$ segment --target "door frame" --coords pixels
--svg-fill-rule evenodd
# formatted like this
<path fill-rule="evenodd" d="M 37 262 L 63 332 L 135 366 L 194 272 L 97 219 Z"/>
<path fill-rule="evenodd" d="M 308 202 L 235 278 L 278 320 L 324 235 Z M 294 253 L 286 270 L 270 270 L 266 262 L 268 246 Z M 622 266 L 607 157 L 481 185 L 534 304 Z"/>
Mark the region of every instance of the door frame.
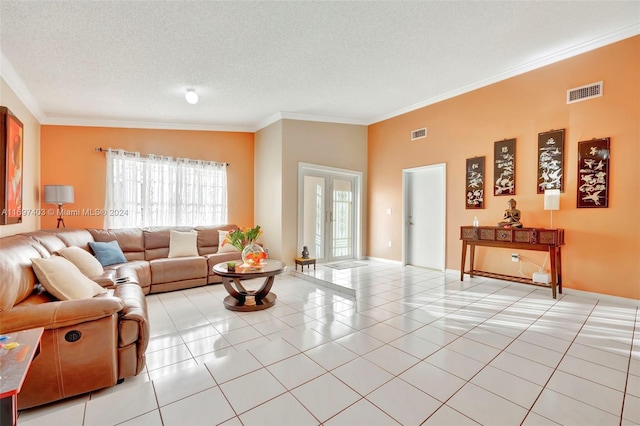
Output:
<path fill-rule="evenodd" d="M 298 190 L 297 241 L 298 248 L 302 249 L 303 239 L 303 220 L 304 208 L 303 204 L 304 196 L 304 178 L 305 172 L 317 172 L 325 174 L 338 175 L 346 176 L 354 179 L 354 224 L 353 229 L 354 233 L 353 238 L 353 259 L 362 259 L 362 229 L 364 217 L 362 217 L 363 205 L 363 173 L 358 171 L 314 164 L 310 163 L 298 162 Z"/>
<path fill-rule="evenodd" d="M 408 244 L 409 240 L 408 236 L 409 228 L 407 216 L 408 214 L 409 192 L 408 181 L 411 173 L 414 173 L 429 169 L 440 169 L 443 177 L 442 197 L 441 201 L 443 218 L 442 235 L 442 257 L 443 261 L 440 270 L 444 272 L 446 268 L 446 198 L 447 194 L 446 189 L 446 162 L 436 164 L 405 169 L 402 170 L 402 199 L 403 215 L 402 224 L 403 228 L 402 237 L 402 265 L 405 266 L 408 264 L 409 250 Z"/>

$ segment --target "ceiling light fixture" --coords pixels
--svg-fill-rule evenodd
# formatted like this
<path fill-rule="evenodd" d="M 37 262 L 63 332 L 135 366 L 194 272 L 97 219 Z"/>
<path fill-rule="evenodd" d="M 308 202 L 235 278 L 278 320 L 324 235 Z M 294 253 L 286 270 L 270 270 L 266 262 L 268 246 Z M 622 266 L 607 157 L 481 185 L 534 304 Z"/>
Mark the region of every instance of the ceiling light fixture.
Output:
<path fill-rule="evenodd" d="M 185 96 L 186 101 L 191 104 L 196 104 L 198 101 L 198 96 L 194 89 L 188 89 Z"/>

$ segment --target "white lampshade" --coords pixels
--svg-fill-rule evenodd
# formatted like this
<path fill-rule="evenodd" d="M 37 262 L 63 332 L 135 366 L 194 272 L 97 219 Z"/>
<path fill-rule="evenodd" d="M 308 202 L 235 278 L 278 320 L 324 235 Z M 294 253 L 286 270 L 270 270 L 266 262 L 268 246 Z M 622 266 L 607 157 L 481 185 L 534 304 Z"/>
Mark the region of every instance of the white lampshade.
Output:
<path fill-rule="evenodd" d="M 544 195 L 544 210 L 551 210 L 551 211 L 560 209 L 560 189 L 546 189 Z"/>
<path fill-rule="evenodd" d="M 187 102 L 191 104 L 195 104 L 197 103 L 199 98 L 198 97 L 197 93 L 192 89 L 188 89 L 185 95 L 185 98 Z"/>
<path fill-rule="evenodd" d="M 74 187 L 69 185 L 44 185 L 44 194 L 45 202 L 48 203 L 61 205 L 62 204 L 68 204 L 74 202 Z"/>

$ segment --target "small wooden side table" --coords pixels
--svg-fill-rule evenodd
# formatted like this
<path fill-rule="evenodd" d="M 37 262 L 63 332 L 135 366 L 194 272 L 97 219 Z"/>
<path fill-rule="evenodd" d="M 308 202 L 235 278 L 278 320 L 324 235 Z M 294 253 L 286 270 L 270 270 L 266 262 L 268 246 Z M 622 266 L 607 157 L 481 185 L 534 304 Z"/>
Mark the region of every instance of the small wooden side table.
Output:
<path fill-rule="evenodd" d="M 296 257 L 294 258 L 295 266 L 295 270 L 297 270 L 297 266 L 301 264 L 301 271 L 305 270 L 304 269 L 304 265 L 308 265 L 307 266 L 309 270 L 309 265 L 313 264 L 314 268 L 315 271 L 316 267 L 316 258 L 306 258 Z"/>
<path fill-rule="evenodd" d="M 39 352 L 40 348 L 40 342 L 44 329 L 40 327 L 36 328 L 7 334 L 1 342 L 3 346 L 0 350 L 0 372 L 2 383 L 2 387 L 0 390 L 0 424 L 3 426 L 8 425 L 15 426 L 17 423 L 17 396 L 20 391 L 32 361 Z"/>

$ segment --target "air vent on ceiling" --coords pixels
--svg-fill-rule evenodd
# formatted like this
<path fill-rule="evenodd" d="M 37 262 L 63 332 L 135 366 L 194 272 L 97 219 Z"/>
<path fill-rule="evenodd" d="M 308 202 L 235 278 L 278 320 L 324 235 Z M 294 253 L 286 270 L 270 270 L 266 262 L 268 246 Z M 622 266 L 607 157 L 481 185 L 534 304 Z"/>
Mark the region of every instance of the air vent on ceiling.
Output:
<path fill-rule="evenodd" d="M 412 131 L 411 134 L 411 141 L 417 140 L 419 139 L 426 138 L 427 134 L 427 130 L 426 127 L 424 128 Z"/>
<path fill-rule="evenodd" d="M 603 95 L 603 81 L 599 81 L 601 82 L 594 83 L 579 87 L 567 90 L 567 104 L 578 102 L 601 96 Z"/>

